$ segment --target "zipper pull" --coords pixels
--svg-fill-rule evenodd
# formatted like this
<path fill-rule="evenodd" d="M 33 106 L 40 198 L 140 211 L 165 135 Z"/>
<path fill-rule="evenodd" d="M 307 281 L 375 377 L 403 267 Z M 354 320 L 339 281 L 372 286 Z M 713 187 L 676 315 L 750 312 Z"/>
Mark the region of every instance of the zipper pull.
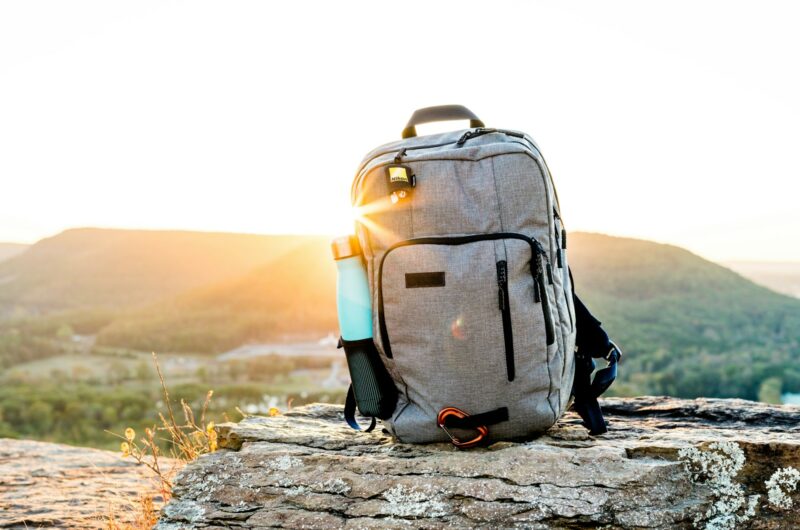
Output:
<path fill-rule="evenodd" d="M 562 227 L 560 236 L 561 240 L 561 245 L 560 245 L 562 249 L 566 249 L 566 231 L 563 226 L 563 221 L 555 207 L 553 209 L 554 219 L 558 219 L 561 223 Z M 556 236 L 558 239 L 559 234 L 556 232 Z"/>
<path fill-rule="evenodd" d="M 548 262 L 546 266 L 548 280 L 548 284 L 553 285 L 553 278 L 552 269 L 550 263 Z"/>
<path fill-rule="evenodd" d="M 544 251 L 541 246 L 538 242 L 536 241 L 537 251 L 535 258 L 535 268 L 537 276 L 543 274 L 543 270 L 542 255 Z"/>
<path fill-rule="evenodd" d="M 457 142 L 456 145 L 459 147 L 463 146 L 467 141 L 478 133 L 483 128 L 477 128 L 473 130 L 469 130 L 463 134 Z"/>
<path fill-rule="evenodd" d="M 561 249 L 557 247 L 556 251 L 557 265 L 559 269 L 563 268 L 562 255 Z"/>
<path fill-rule="evenodd" d="M 497 274 L 499 291 L 499 310 L 504 311 L 506 307 L 506 302 L 505 293 L 507 285 L 507 261 L 498 261 L 497 264 Z"/>
<path fill-rule="evenodd" d="M 457 147 L 462 147 L 469 139 L 486 134 L 497 132 L 503 132 L 493 128 L 479 128 L 467 131 L 456 143 Z"/>
<path fill-rule="evenodd" d="M 542 256 L 546 254 L 541 244 L 536 240 L 534 240 L 536 250 L 533 262 L 531 264 L 531 268 L 536 270 L 532 273 L 534 281 L 534 301 L 538 304 L 541 300 L 541 290 L 544 285 L 544 273 L 543 260 Z"/>

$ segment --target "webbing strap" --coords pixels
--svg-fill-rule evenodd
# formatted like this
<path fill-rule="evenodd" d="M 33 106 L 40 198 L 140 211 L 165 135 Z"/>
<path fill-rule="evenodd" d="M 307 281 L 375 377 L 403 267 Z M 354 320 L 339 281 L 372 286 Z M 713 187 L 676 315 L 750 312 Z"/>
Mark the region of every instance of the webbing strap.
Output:
<path fill-rule="evenodd" d="M 502 407 L 489 411 L 460 418 L 456 416 L 448 416 L 445 420 L 444 425 L 449 428 L 475 429 L 479 426 L 486 426 L 496 424 L 504 421 L 508 421 L 509 416 L 507 407 Z"/>
<path fill-rule="evenodd" d="M 356 430 L 362 430 L 361 426 L 358 423 L 355 418 L 356 406 L 356 402 L 352 383 L 348 390 L 345 403 L 344 412 L 345 419 L 350 427 Z M 370 426 L 362 431 L 366 432 L 370 432 L 376 427 L 376 418 L 372 416 Z"/>
<path fill-rule="evenodd" d="M 597 398 L 588 398 L 580 400 L 576 397 L 573 407 L 583 421 L 583 425 L 588 429 L 591 436 L 603 434 L 607 432 L 607 424 L 605 420 Z"/>

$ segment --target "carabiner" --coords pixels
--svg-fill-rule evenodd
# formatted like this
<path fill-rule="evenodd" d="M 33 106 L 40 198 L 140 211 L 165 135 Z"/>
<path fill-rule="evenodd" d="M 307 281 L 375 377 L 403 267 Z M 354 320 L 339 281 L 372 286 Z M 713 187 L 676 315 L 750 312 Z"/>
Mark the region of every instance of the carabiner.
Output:
<path fill-rule="evenodd" d="M 445 424 L 448 417 L 453 416 L 460 419 L 468 417 L 470 415 L 457 408 L 453 407 L 446 407 L 439 411 L 437 418 L 437 425 L 444 430 L 450 439 L 453 445 L 458 448 L 469 448 L 479 444 L 489 433 L 488 428 L 484 425 L 476 426 L 477 433 L 476 437 L 466 441 L 462 441 L 449 431 Z"/>

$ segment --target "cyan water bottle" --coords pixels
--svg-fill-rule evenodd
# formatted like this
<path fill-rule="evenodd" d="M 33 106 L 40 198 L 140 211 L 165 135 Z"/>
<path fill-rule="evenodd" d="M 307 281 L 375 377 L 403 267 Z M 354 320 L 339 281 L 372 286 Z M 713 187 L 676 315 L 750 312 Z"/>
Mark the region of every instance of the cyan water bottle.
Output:
<path fill-rule="evenodd" d="M 332 243 L 333 256 L 337 266 L 337 307 L 342 343 L 351 377 L 352 389 L 358 409 L 362 414 L 383 419 L 390 417 L 395 408 L 397 397 L 397 390 L 386 369 L 373 342 L 372 309 L 366 269 L 357 237 L 352 235 L 334 239 Z M 353 426 L 352 418 L 348 418 L 348 422 Z"/>

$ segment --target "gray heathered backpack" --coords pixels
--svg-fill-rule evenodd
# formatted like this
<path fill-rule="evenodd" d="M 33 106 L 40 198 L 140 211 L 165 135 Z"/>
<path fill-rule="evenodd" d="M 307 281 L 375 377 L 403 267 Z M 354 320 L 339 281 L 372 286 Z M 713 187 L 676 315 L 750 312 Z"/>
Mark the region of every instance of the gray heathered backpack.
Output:
<path fill-rule="evenodd" d="M 373 310 L 374 344 L 396 390 L 396 404 L 383 414 L 386 427 L 402 442 L 452 441 L 462 447 L 473 442 L 526 437 L 549 429 L 567 409 L 572 394 L 584 395 L 590 413 L 580 414 L 594 434 L 605 431 L 596 398 L 616 375 L 617 348 L 590 356 L 608 358 L 611 366 L 593 390 L 583 362 L 587 389 L 575 391 L 576 311 L 562 214 L 549 170 L 534 140 L 522 132 L 487 128 L 469 109 L 453 105 L 416 110 L 403 133 L 403 140 L 381 146 L 369 153 L 360 165 L 352 187 L 352 201 L 361 216 L 356 229 L 366 264 Z M 469 118 L 471 129 L 418 137 L 414 127 L 422 123 Z"/>

